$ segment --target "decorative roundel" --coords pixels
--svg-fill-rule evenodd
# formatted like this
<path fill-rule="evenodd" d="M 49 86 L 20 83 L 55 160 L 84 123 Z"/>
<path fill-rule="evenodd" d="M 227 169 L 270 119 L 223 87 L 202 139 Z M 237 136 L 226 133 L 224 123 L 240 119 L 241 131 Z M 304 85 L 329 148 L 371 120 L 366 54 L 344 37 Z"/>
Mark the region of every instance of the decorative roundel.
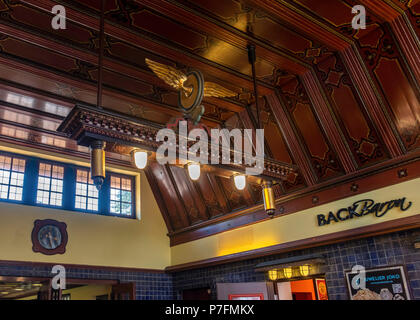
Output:
<path fill-rule="evenodd" d="M 34 227 L 32 231 L 32 235 L 33 251 L 42 253 L 48 255 L 61 254 L 65 253 L 67 243 L 68 239 L 67 231 L 67 227 L 65 223 L 49 219 L 44 220 L 36 220 L 34 223 Z"/>
<path fill-rule="evenodd" d="M 204 95 L 204 79 L 200 71 L 193 70 L 187 74 L 187 80 L 183 84 L 184 87 L 191 88 L 191 93 L 189 93 L 184 90 L 179 90 L 179 104 L 184 111 L 188 112 L 196 106 L 200 105 Z"/>

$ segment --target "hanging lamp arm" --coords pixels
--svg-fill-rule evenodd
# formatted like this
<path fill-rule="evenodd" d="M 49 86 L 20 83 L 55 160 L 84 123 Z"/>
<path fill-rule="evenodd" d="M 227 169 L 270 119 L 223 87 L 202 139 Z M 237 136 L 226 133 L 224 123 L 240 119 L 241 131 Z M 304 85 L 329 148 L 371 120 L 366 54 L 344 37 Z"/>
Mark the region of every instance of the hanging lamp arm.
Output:
<path fill-rule="evenodd" d="M 98 75 L 97 102 L 97 106 L 98 108 L 102 108 L 102 89 L 103 83 L 102 85 L 103 79 L 103 63 L 105 35 L 104 29 L 105 25 L 104 21 L 105 5 L 105 0 L 101 0 L 101 8 L 100 23 L 99 44 L 99 49 L 98 70 Z"/>
<path fill-rule="evenodd" d="M 256 75 L 255 67 L 256 57 L 255 47 L 252 43 L 247 46 L 248 52 L 248 58 L 252 68 L 252 74 L 254 91 L 255 103 L 256 107 L 257 119 L 257 129 L 261 129 L 260 114 L 260 112 L 258 100 L 258 89 Z"/>

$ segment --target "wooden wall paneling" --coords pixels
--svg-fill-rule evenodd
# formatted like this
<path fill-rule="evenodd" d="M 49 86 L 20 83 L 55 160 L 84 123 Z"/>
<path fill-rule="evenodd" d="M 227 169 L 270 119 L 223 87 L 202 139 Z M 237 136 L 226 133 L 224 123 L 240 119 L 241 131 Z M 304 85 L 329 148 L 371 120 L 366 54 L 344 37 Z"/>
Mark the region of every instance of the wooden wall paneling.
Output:
<path fill-rule="evenodd" d="M 359 41 L 360 48 L 362 56 L 371 75 L 385 100 L 393 121 L 399 133 L 405 148 L 408 151 L 414 150 L 420 147 L 420 93 L 418 85 L 411 75 L 407 70 L 407 65 L 400 53 L 398 45 L 394 40 L 391 33 L 390 28 L 385 25 L 361 39 Z"/>
<path fill-rule="evenodd" d="M 302 82 L 311 101 L 314 110 L 321 124 L 321 126 L 325 131 L 326 135 L 335 149 L 338 158 L 346 173 L 352 172 L 356 170 L 356 167 L 354 159 L 351 155 L 349 147 L 345 141 L 344 136 L 334 118 L 324 94 L 323 89 L 315 75 L 313 70 L 311 70 L 302 75 Z"/>
<path fill-rule="evenodd" d="M 370 120 L 368 115 L 364 109 L 363 104 L 344 66 L 340 56 L 337 54 L 331 55 L 314 66 L 314 70 L 323 87 L 323 91 L 328 99 L 329 104 L 341 131 L 346 139 L 347 143 L 353 157 L 356 161 L 358 168 L 382 161 L 389 158 L 388 151 Z"/>
<path fill-rule="evenodd" d="M 355 46 L 351 46 L 341 52 L 343 62 L 353 82 L 357 88 L 365 109 L 385 144 L 386 148 L 392 157 L 397 157 L 403 154 L 403 148 L 402 143 L 397 132 L 394 124 L 390 118 L 387 111 L 382 107 L 383 103 L 382 99 L 375 88 L 375 84 L 371 80 L 369 72 L 366 68 L 362 59 L 359 54 L 358 50 Z"/>

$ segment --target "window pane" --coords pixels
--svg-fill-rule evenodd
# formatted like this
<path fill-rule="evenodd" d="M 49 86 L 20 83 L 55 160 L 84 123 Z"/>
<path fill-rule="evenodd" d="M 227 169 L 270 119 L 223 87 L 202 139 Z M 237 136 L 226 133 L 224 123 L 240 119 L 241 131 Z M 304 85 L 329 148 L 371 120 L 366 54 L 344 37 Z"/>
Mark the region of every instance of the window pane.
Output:
<path fill-rule="evenodd" d="M 75 208 L 92 211 L 98 211 L 99 207 L 98 202 L 99 193 L 96 187 L 91 179 L 89 170 L 85 170 L 77 169 L 77 176 L 76 191 Z"/>
<path fill-rule="evenodd" d="M 111 179 L 111 188 L 115 188 L 120 189 L 121 187 L 121 179 L 118 177 L 116 177 L 112 176 Z"/>
<path fill-rule="evenodd" d="M 117 213 L 119 214 L 121 210 L 120 209 L 120 202 L 112 201 L 111 202 L 110 209 L 111 213 Z"/>
<path fill-rule="evenodd" d="M 62 206 L 63 194 L 63 189 L 64 167 L 50 164 L 40 163 L 39 168 L 38 186 L 37 197 L 37 203 L 42 204 L 54 206 Z"/>
<path fill-rule="evenodd" d="M 131 216 L 133 207 L 132 204 L 132 179 L 128 178 L 122 178 L 114 176 L 111 176 L 111 183 L 110 198 L 111 202 L 110 205 L 110 209 L 111 213 L 124 215 L 127 216 Z"/>
<path fill-rule="evenodd" d="M 17 201 L 22 201 L 23 195 L 24 174 L 26 161 L 22 159 L 0 155 L 0 199 L 7 199 Z"/>

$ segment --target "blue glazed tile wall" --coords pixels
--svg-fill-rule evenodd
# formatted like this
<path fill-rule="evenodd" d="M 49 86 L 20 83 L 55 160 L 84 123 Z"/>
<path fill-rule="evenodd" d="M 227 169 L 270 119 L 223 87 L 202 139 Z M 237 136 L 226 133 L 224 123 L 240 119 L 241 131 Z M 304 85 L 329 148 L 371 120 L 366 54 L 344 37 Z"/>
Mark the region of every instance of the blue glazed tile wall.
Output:
<path fill-rule="evenodd" d="M 136 300 L 173 300 L 172 276 L 167 274 L 159 273 L 151 273 L 124 271 L 116 271 L 82 268 L 66 268 L 66 274 L 67 278 L 82 279 L 111 280 L 118 280 L 122 283 L 127 282 L 136 282 Z M 50 267 L 38 266 L 20 266 L 0 265 L 0 276 L 43 277 L 53 278 Z"/>
<path fill-rule="evenodd" d="M 265 274 L 254 272 L 254 268 L 258 263 L 300 255 L 313 254 L 321 254 L 325 256 L 327 265 L 326 276 L 328 292 L 330 300 L 345 300 L 349 299 L 344 271 L 350 269 L 356 264 L 362 265 L 368 268 L 395 265 L 405 265 L 406 267 L 409 285 L 414 299 L 420 300 L 420 249 L 414 249 L 413 241 L 420 236 L 420 229 L 407 231 L 335 244 L 326 246 L 308 249 L 277 255 L 222 265 L 218 266 L 186 271 L 173 274 L 174 297 L 181 299 L 182 290 L 187 289 L 210 287 L 212 291 L 212 298 L 216 299 L 216 282 L 241 282 L 266 281 Z"/>
<path fill-rule="evenodd" d="M 324 254 L 327 264 L 326 277 L 329 296 L 330 300 L 344 300 L 349 299 L 344 272 L 356 264 L 362 265 L 368 268 L 395 265 L 405 265 L 407 271 L 408 281 L 413 298 L 420 301 L 420 249 L 414 249 L 413 241 L 420 236 L 420 229 L 418 229 L 330 245 L 287 253 L 204 268 L 168 274 L 158 273 L 132 272 L 101 270 L 85 268 L 70 268 L 66 269 L 68 278 L 85 279 L 95 279 L 118 280 L 122 282 L 136 282 L 136 300 L 158 300 L 181 299 L 183 290 L 210 287 L 212 291 L 212 298 L 216 300 L 216 283 L 226 282 L 247 282 L 266 281 L 266 274 L 254 272 L 255 266 L 262 262 L 301 255 L 314 254 Z M 0 265 L 0 276 L 52 277 L 51 268 L 38 266 L 20 266 Z"/>

